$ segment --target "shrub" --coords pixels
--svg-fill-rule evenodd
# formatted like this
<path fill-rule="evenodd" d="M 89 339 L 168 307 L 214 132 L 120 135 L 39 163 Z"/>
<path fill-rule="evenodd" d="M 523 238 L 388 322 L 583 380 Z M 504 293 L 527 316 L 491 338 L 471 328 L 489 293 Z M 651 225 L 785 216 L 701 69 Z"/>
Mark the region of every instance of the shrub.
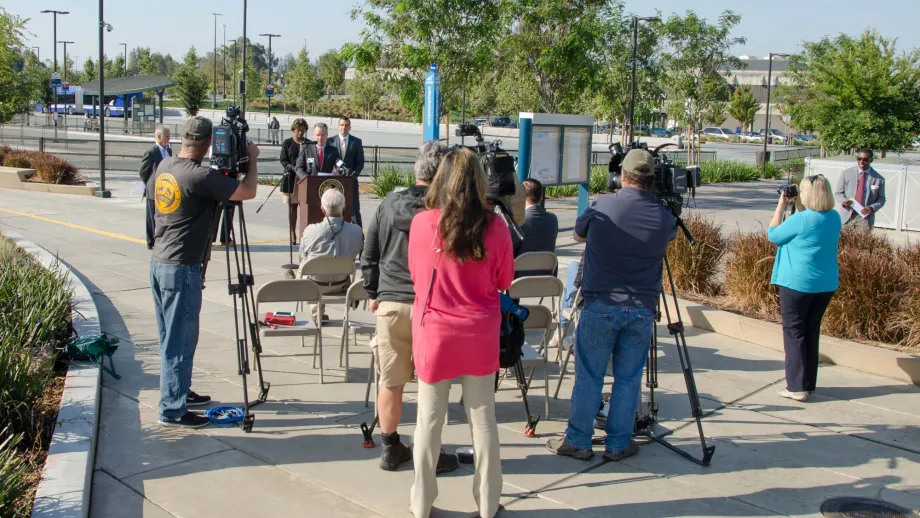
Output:
<path fill-rule="evenodd" d="M 32 152 L 18 151 L 11 151 L 6 153 L 3 160 L 2 165 L 7 167 L 24 169 L 28 169 L 32 168 Z"/>
<path fill-rule="evenodd" d="M 3 429 L 0 433 L 0 482 L 0 510 L 3 516 L 27 516 L 31 503 L 25 498 L 29 490 L 30 485 L 28 479 L 31 467 L 22 456 L 17 454 L 17 448 L 22 439 L 21 434 L 10 434 L 8 429 Z"/>
<path fill-rule="evenodd" d="M 388 194 L 398 187 L 410 187 L 416 184 L 414 174 L 406 172 L 392 165 L 385 165 L 379 170 L 377 175 L 373 177 L 372 186 L 370 192 L 379 198 L 384 198 Z"/>
<path fill-rule="evenodd" d="M 6 156 L 12 152 L 13 150 L 9 146 L 5 145 L 0 145 L 0 165 L 3 165 Z"/>
<path fill-rule="evenodd" d="M 883 253 L 891 257 L 892 245 L 884 235 L 875 233 L 868 232 L 851 227 L 844 227 L 841 233 L 839 244 L 840 250 L 852 250 L 870 253 Z"/>
<path fill-rule="evenodd" d="M 909 283 L 904 265 L 894 259 L 894 253 L 879 251 L 874 253 L 851 247 L 841 249 L 837 259 L 840 272 L 840 285 L 824 317 L 823 330 L 828 334 L 847 339 L 866 340 L 899 343 L 905 334 L 894 322 L 894 315 L 907 296 Z"/>
<path fill-rule="evenodd" d="M 749 182 L 758 180 L 760 177 L 760 169 L 753 165 L 738 162 L 726 161 L 714 161 L 700 163 L 702 182 L 708 184 L 716 183 L 739 182 Z"/>
<path fill-rule="evenodd" d="M 591 194 L 598 194 L 607 192 L 608 182 L 608 166 L 600 166 L 596 165 L 591 168 L 589 184 L 589 190 Z"/>
<path fill-rule="evenodd" d="M 578 185 L 555 185 L 545 187 L 545 196 L 549 198 L 564 197 L 573 197 L 578 195 Z"/>
<path fill-rule="evenodd" d="M 718 291 L 718 283 L 716 277 L 726 250 L 726 239 L 721 235 L 720 226 L 715 224 L 710 217 L 694 214 L 682 220 L 697 242 L 692 247 L 681 231 L 668 247 L 667 256 L 677 291 L 688 291 L 708 296 L 715 295 Z M 665 287 L 670 292 L 670 286 Z"/>
<path fill-rule="evenodd" d="M 36 170 L 36 177 L 42 182 L 46 183 L 71 185 L 84 182 L 82 177 L 76 167 L 68 162 L 54 155 L 46 153 L 36 153 L 31 160 L 32 168 Z"/>
<path fill-rule="evenodd" d="M 778 289 L 770 284 L 776 248 L 768 239 L 765 232 L 746 233 L 736 232 L 730 237 L 722 291 L 731 305 L 743 313 L 766 317 L 771 320 L 776 320 L 779 315 Z"/>

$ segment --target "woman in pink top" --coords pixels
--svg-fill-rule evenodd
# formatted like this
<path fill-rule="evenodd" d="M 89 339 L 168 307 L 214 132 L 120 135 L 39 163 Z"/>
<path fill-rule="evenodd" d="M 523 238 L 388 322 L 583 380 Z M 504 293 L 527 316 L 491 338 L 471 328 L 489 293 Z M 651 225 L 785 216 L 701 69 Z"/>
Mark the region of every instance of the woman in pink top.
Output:
<path fill-rule="evenodd" d="M 416 518 L 427 518 L 437 495 L 436 467 L 441 445 L 441 431 L 446 417 L 450 385 L 455 378 L 461 381 L 465 411 L 472 432 L 475 455 L 474 498 L 481 517 L 491 518 L 497 513 L 502 487 L 502 480 L 497 425 L 494 408 L 494 376 L 499 368 L 499 347 L 500 307 L 498 292 L 510 286 L 514 273 L 512 243 L 507 225 L 488 210 L 485 197 L 486 177 L 475 154 L 463 148 L 445 154 L 425 199 L 428 210 L 417 214 L 411 224 L 409 242 L 409 268 L 416 294 L 413 310 L 413 357 L 419 381 L 417 424 L 414 451 L 415 483 L 411 492 L 411 509 Z"/>

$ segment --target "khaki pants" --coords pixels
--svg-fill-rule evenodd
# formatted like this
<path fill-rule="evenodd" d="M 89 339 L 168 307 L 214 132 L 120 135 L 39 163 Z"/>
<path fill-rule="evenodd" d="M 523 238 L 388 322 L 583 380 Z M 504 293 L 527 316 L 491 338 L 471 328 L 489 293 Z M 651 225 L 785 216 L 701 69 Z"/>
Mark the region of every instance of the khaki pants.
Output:
<path fill-rule="evenodd" d="M 318 285 L 319 290 L 322 295 L 336 294 L 337 295 L 344 295 L 350 284 L 350 279 L 347 279 L 338 284 L 330 286 L 322 285 Z M 318 314 L 318 305 L 311 305 L 311 312 L 314 318 L 319 322 L 320 317 Z"/>
<path fill-rule="evenodd" d="M 464 407 L 471 430 L 474 451 L 475 473 L 473 481 L 473 495 L 480 517 L 491 518 L 497 513 L 503 485 L 497 424 L 495 412 L 494 375 L 481 376 L 462 376 L 458 378 L 462 386 Z M 415 518 L 428 518 L 438 493 L 436 477 L 436 468 L 441 446 L 441 435 L 447 412 L 450 387 L 453 380 L 444 380 L 435 384 L 427 384 L 420 380 L 418 386 L 418 415 L 413 447 L 415 482 L 411 490 L 410 506 Z"/>

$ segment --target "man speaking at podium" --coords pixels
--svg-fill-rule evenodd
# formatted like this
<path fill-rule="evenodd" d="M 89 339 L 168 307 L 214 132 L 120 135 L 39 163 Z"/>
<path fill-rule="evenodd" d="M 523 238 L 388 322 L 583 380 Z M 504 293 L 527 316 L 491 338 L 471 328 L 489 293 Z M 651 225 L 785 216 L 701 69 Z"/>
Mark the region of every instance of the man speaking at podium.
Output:
<path fill-rule="evenodd" d="M 314 125 L 314 136 L 316 143 L 304 147 L 297 159 L 295 168 L 299 181 L 307 176 L 322 173 L 332 173 L 339 158 L 338 151 L 335 146 L 328 145 L 328 126 L 324 123 L 318 123 Z"/>

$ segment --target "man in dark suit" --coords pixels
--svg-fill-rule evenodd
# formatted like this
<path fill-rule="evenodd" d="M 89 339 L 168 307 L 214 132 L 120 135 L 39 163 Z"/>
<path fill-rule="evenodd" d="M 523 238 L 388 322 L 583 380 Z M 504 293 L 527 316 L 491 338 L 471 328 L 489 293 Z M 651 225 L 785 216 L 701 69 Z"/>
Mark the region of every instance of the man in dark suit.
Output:
<path fill-rule="evenodd" d="M 530 178 L 521 183 L 524 189 L 526 206 L 524 223 L 521 227 L 524 237 L 521 253 L 532 252 L 555 252 L 555 246 L 558 233 L 558 220 L 555 214 L 546 211 L 541 204 L 543 193 L 543 187 L 538 180 Z"/>
<path fill-rule="evenodd" d="M 344 163 L 345 167 L 357 175 L 361 173 L 364 167 L 365 159 L 362 140 L 354 136 L 350 135 L 351 123 L 348 117 L 342 116 L 339 120 L 339 134 L 330 140 L 330 144 L 338 150 L 339 155 Z M 353 212 L 352 222 L 362 227 L 359 198 L 358 183 L 355 181 L 355 190 L 353 194 L 353 204 L 352 208 Z"/>
<path fill-rule="evenodd" d="M 172 156 L 172 151 L 169 146 L 170 132 L 168 128 L 163 125 L 158 125 L 155 131 L 155 145 L 143 154 L 139 175 L 141 180 L 145 186 L 146 208 L 146 240 L 148 249 L 152 250 L 154 245 L 155 227 L 155 216 L 156 212 L 153 197 L 146 190 L 147 182 L 163 159 Z"/>
<path fill-rule="evenodd" d="M 340 159 L 337 149 L 328 142 L 328 126 L 324 123 L 318 123 L 314 125 L 314 137 L 316 141 L 314 144 L 304 146 L 298 158 L 295 167 L 298 178 L 302 180 L 306 176 L 321 173 L 332 173 L 336 166 L 336 162 Z"/>

